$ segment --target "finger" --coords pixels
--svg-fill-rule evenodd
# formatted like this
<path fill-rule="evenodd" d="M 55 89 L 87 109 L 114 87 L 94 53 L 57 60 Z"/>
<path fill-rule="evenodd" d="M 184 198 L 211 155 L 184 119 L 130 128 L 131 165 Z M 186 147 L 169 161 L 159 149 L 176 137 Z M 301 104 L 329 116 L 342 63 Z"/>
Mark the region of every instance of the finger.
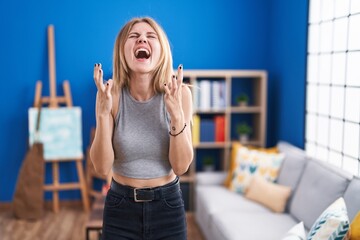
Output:
<path fill-rule="evenodd" d="M 105 87 L 103 81 L 103 70 L 101 69 L 101 65 L 100 63 L 96 63 L 94 69 L 94 80 L 96 85 L 98 89 L 104 91 Z"/>
<path fill-rule="evenodd" d="M 95 63 L 94 68 L 94 79 L 96 75 L 97 77 L 98 70 L 102 68 L 102 67 L 101 63 Z"/>
<path fill-rule="evenodd" d="M 111 97 L 111 91 L 113 84 L 113 80 L 111 79 L 109 79 L 106 84 L 105 91 L 105 92 L 107 96 L 107 97 Z"/>
<path fill-rule="evenodd" d="M 105 87 L 103 79 L 103 71 L 104 70 L 100 69 L 98 71 L 98 84 L 101 90 L 104 91 L 105 91 Z"/>
<path fill-rule="evenodd" d="M 169 87 L 170 83 L 166 84 L 165 82 L 164 86 L 164 90 L 166 95 L 170 95 L 171 94 L 170 89 L 170 85 Z"/>
<path fill-rule="evenodd" d="M 178 68 L 177 79 L 177 83 L 179 87 L 179 90 L 183 82 L 183 66 L 181 63 Z"/>
<path fill-rule="evenodd" d="M 103 71 L 100 66 L 98 71 L 99 75 L 99 82 L 103 84 L 104 83 L 103 76 Z"/>
<path fill-rule="evenodd" d="M 176 76 L 174 75 L 172 75 L 172 83 L 171 88 L 172 86 L 171 91 L 171 92 L 173 95 L 176 91 L 178 86 L 177 87 Z"/>
<path fill-rule="evenodd" d="M 98 75 L 98 71 L 99 67 L 98 69 L 98 63 L 95 63 L 94 67 L 93 76 L 95 83 L 97 83 Z"/>

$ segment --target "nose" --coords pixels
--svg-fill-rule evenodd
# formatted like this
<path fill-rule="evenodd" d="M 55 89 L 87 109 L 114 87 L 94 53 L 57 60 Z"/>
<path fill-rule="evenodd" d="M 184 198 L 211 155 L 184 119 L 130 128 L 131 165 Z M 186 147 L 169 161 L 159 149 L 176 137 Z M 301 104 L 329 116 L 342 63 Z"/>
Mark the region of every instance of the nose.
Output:
<path fill-rule="evenodd" d="M 143 37 L 139 37 L 138 42 L 139 43 L 147 43 L 146 39 Z"/>

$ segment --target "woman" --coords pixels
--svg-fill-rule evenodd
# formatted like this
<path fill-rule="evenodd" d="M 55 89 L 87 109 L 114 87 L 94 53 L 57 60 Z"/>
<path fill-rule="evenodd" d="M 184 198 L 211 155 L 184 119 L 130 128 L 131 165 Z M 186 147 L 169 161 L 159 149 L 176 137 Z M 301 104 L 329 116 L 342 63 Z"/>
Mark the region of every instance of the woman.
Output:
<path fill-rule="evenodd" d="M 168 40 L 164 31 L 153 19 L 146 17 L 132 19 L 121 30 L 117 37 L 114 48 L 113 65 L 113 78 L 103 84 L 103 72 L 101 64 L 95 64 L 94 71 L 94 79 L 98 90 L 96 100 L 96 131 L 90 152 L 92 161 L 97 172 L 107 175 L 112 168 L 113 176 L 110 188 L 106 197 L 103 221 L 103 239 L 186 239 L 186 219 L 183 201 L 179 184 L 179 176 L 187 171 L 193 158 L 192 142 L 190 125 L 192 116 L 192 99 L 190 89 L 183 83 L 183 66 L 179 66 L 176 74 L 173 73 L 172 62 L 172 57 Z"/>

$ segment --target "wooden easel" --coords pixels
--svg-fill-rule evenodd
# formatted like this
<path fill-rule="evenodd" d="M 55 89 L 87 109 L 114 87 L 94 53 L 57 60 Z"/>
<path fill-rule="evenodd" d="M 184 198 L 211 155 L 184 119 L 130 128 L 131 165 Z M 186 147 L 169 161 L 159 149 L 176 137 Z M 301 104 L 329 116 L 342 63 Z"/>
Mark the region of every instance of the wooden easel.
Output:
<path fill-rule="evenodd" d="M 69 190 L 80 189 L 82 197 L 83 206 L 85 211 L 89 211 L 89 202 L 86 183 L 82 163 L 83 158 L 79 158 L 77 159 L 71 159 L 51 160 L 52 166 L 52 170 L 53 184 L 44 184 L 44 191 L 53 191 L 53 210 L 55 213 L 59 212 L 59 190 Z M 55 56 L 54 33 L 54 28 L 51 24 L 48 27 L 48 55 L 49 63 L 50 95 L 49 97 L 41 97 L 42 93 L 42 83 L 39 79 L 36 84 L 35 96 L 34 103 L 34 107 L 37 107 L 41 104 L 48 104 L 48 108 L 58 108 L 59 104 L 63 104 L 68 107 L 73 107 L 72 100 L 69 83 L 66 79 L 63 83 L 64 96 L 57 96 L 56 91 L 55 64 Z M 75 161 L 78 175 L 79 182 L 76 182 L 60 184 L 59 179 L 59 163 L 65 161 Z"/>

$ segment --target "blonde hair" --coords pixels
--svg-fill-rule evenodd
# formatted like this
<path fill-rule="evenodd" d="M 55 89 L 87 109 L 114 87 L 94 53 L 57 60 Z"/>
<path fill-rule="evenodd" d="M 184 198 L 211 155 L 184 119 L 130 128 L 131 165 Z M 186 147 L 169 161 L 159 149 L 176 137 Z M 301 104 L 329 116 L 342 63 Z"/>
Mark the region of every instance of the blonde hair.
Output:
<path fill-rule="evenodd" d="M 126 62 L 124 52 L 124 46 L 129 33 L 134 25 L 138 23 L 144 22 L 150 25 L 155 31 L 157 33 L 161 48 L 162 49 L 159 61 L 152 73 L 152 82 L 154 91 L 158 93 L 163 91 L 163 84 L 170 80 L 173 73 L 173 69 L 172 67 L 173 63 L 172 59 L 172 55 L 169 42 L 165 32 L 159 24 L 153 19 L 149 17 L 143 17 L 141 18 L 134 18 L 125 24 L 119 33 L 116 40 L 114 48 L 113 57 L 113 78 L 115 86 L 115 89 L 126 87 L 124 86 L 129 87 L 130 77 L 131 70 Z"/>

